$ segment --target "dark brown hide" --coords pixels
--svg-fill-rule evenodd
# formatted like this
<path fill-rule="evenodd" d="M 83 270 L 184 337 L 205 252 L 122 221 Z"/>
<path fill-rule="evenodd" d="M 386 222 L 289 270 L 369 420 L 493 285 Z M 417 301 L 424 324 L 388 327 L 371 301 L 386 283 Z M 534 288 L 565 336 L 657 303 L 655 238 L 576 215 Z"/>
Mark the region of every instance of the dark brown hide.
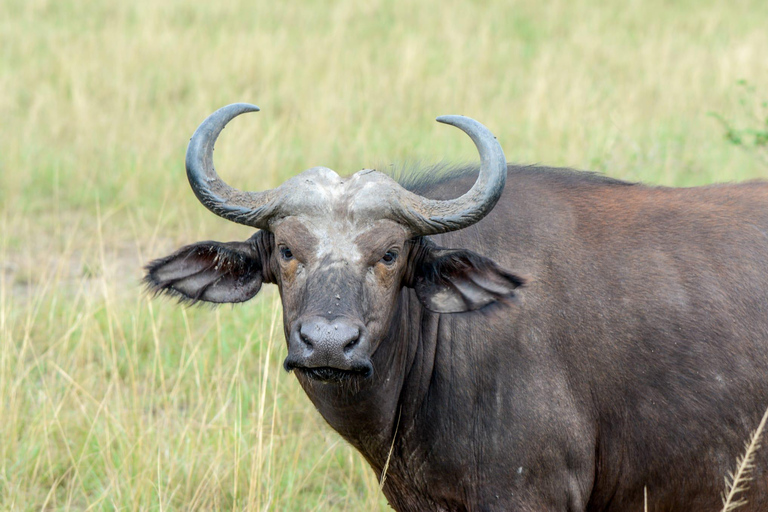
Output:
<path fill-rule="evenodd" d="M 325 385 L 298 372 L 302 386 L 328 423 L 363 454 L 379 477 L 393 446 L 383 492 L 396 510 L 609 511 L 643 510 L 643 490 L 647 488 L 649 511 L 719 511 L 724 481 L 768 404 L 768 184 L 755 183 L 676 189 L 629 184 L 592 174 L 549 168 L 510 167 L 504 194 L 488 217 L 468 229 L 407 242 L 401 252 L 399 279 L 391 297 L 363 298 L 365 308 L 392 301 L 387 328 L 370 341 L 373 376 Z M 477 173 L 469 173 L 409 187 L 432 199 L 452 199 L 470 188 Z M 768 459 L 765 448 L 758 455 L 744 511 L 768 511 Z M 469 311 L 456 314 L 436 313 L 441 304 L 429 304 L 435 288 L 457 290 Z M 173 290 L 152 278 L 170 261 L 168 257 L 150 267 L 150 286 Z M 315 304 L 335 304 L 333 295 L 312 292 Z M 391 279 L 379 270 L 373 277 L 385 286 Z M 376 257 L 389 246 L 383 242 Z"/>

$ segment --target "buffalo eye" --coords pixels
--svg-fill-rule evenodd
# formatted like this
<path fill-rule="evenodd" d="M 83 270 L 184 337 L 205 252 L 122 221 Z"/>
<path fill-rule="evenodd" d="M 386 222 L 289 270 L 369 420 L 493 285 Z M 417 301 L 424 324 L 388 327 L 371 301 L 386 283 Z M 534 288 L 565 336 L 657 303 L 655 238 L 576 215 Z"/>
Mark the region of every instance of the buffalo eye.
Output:
<path fill-rule="evenodd" d="M 389 251 L 384 254 L 380 261 L 384 264 L 387 265 L 391 265 L 396 261 L 398 254 L 396 251 Z"/>
<path fill-rule="evenodd" d="M 280 254 L 283 260 L 288 261 L 292 260 L 293 258 L 293 254 L 289 247 L 284 246 L 280 246 Z"/>

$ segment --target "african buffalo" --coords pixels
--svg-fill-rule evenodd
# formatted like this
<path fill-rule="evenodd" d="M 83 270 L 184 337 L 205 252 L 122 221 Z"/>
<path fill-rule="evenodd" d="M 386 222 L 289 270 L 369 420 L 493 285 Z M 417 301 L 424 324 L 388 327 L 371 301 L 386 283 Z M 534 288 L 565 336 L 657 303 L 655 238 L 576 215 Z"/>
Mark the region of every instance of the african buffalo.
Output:
<path fill-rule="evenodd" d="M 194 132 L 186 155 L 187 176 L 198 199 L 217 216 L 260 229 L 245 242 L 197 242 L 147 266 L 149 288 L 195 302 L 235 303 L 255 297 L 263 283 L 277 283 L 282 297 L 287 354 L 285 362 L 327 422 L 362 453 L 379 477 L 387 466 L 384 494 L 396 510 L 641 511 L 646 489 L 650 511 L 718 511 L 723 482 L 768 404 L 768 184 L 756 182 L 682 189 L 645 186 L 569 169 L 508 166 L 501 148 L 489 130 L 472 119 L 452 115 L 437 120 L 461 128 L 478 147 L 482 165 L 463 169 L 434 169 L 403 178 L 403 185 L 376 170 L 363 170 L 344 179 L 326 167 L 311 168 L 272 190 L 246 193 L 227 186 L 216 174 L 212 160 L 213 145 L 226 123 L 255 106 L 235 103 L 214 113 Z M 744 511 L 768 510 L 768 458 L 760 452 Z"/>

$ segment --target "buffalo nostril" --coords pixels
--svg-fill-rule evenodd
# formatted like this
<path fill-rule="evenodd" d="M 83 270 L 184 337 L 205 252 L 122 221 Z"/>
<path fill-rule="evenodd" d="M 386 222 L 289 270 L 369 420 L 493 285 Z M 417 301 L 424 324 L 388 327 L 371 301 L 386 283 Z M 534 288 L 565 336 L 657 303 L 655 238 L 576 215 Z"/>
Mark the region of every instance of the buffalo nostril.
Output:
<path fill-rule="evenodd" d="M 344 351 L 348 351 L 355 347 L 358 343 L 360 338 L 360 333 L 359 328 L 349 339 L 346 343 L 344 347 Z"/>
<path fill-rule="evenodd" d="M 300 337 L 301 341 L 309 347 L 312 348 L 313 346 L 313 344 L 309 337 L 304 333 L 300 333 Z"/>

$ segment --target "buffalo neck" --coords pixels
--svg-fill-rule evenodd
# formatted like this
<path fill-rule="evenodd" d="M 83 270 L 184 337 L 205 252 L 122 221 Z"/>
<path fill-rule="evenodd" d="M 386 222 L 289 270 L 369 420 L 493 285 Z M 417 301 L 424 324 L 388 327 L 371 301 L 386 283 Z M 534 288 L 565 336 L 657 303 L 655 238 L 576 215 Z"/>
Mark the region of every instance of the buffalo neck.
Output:
<path fill-rule="evenodd" d="M 400 293 L 388 336 L 381 343 L 373 355 L 374 374 L 370 379 L 363 381 L 357 380 L 341 384 L 326 384 L 299 377 L 300 382 L 310 399 L 330 426 L 362 453 L 378 475 L 384 466 L 395 435 L 399 440 L 412 423 L 427 393 L 434 368 L 434 355 L 438 344 L 437 333 L 441 315 L 425 310 L 411 289 L 405 288 Z"/>

